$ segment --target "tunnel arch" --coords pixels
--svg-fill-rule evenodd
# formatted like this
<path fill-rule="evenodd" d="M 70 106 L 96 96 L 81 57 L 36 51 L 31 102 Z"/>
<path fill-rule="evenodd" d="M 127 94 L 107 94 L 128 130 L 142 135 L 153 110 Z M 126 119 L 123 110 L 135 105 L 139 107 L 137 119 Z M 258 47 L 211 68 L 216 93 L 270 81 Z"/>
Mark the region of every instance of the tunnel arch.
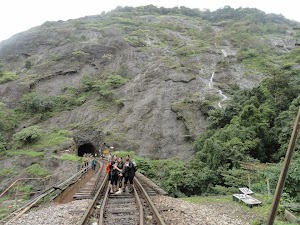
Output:
<path fill-rule="evenodd" d="M 78 147 L 78 151 L 77 155 L 81 157 L 85 154 L 88 154 L 95 155 L 96 148 L 95 147 L 92 143 L 85 143 L 83 144 Z"/>

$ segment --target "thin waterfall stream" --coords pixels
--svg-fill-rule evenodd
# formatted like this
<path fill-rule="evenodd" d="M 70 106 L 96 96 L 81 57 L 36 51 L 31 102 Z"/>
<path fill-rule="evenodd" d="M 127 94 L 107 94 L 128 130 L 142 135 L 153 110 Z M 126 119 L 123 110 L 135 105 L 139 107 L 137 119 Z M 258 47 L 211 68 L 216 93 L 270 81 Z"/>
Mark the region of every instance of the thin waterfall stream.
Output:
<path fill-rule="evenodd" d="M 220 102 L 218 104 L 219 108 L 222 108 L 221 102 L 225 101 L 227 98 L 227 96 L 223 94 L 222 90 L 218 89 L 218 92 L 219 94 L 222 98 Z M 210 89 L 213 88 L 213 80 L 215 73 L 216 72 L 213 72 L 210 78 L 209 84 L 208 85 Z"/>

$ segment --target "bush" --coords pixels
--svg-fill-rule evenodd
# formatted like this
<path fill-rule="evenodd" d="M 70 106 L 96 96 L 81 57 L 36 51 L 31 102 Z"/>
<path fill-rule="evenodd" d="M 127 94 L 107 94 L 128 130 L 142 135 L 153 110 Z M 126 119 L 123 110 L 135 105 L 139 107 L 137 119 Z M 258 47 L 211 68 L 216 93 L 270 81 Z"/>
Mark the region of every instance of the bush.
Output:
<path fill-rule="evenodd" d="M 6 147 L 6 143 L 4 139 L 1 134 L 0 132 L 0 152 L 5 150 L 6 149 L 5 145 Z"/>
<path fill-rule="evenodd" d="M 106 83 L 110 85 L 113 88 L 117 88 L 127 83 L 128 79 L 121 77 L 123 76 L 117 75 L 110 75 L 106 81 Z"/>
<path fill-rule="evenodd" d="M 33 143 L 40 139 L 42 135 L 41 135 L 43 131 L 41 130 L 39 126 L 30 126 L 32 127 L 25 128 L 23 129 L 19 132 L 13 135 L 14 140 L 20 143 L 24 144 L 28 144 Z"/>
<path fill-rule="evenodd" d="M 20 186 L 18 191 L 22 193 L 23 193 L 22 198 L 22 199 L 27 200 L 29 200 L 30 196 L 30 192 L 32 191 L 33 187 L 33 186 L 28 184 L 23 186 Z"/>
<path fill-rule="evenodd" d="M 36 93 L 30 93 L 25 95 L 24 95 L 21 102 L 24 110 L 29 112 L 32 113 L 42 113 L 52 111 L 53 107 L 54 109 L 55 103 L 54 98 L 49 96 L 41 96 Z"/>
<path fill-rule="evenodd" d="M 14 128 L 16 124 L 16 120 L 17 120 L 15 112 L 13 110 L 6 108 L 6 106 L 4 103 L 0 102 L 0 136 L 1 136 L 1 132 L 3 132 L 2 134 L 4 137 L 4 134 L 8 132 Z M 1 137 L 0 138 L 0 143 L 1 141 Z"/>
<path fill-rule="evenodd" d="M 26 60 L 25 63 L 25 67 L 26 69 L 30 69 L 32 66 L 32 62 L 30 60 Z"/>
<path fill-rule="evenodd" d="M 19 78 L 19 76 L 14 73 L 10 72 L 0 72 L 0 84 L 2 84 L 15 80 Z"/>
<path fill-rule="evenodd" d="M 237 192 L 237 189 L 232 187 L 226 187 L 219 185 L 214 185 L 216 186 L 212 187 L 212 193 L 218 195 L 229 195 L 233 194 Z"/>

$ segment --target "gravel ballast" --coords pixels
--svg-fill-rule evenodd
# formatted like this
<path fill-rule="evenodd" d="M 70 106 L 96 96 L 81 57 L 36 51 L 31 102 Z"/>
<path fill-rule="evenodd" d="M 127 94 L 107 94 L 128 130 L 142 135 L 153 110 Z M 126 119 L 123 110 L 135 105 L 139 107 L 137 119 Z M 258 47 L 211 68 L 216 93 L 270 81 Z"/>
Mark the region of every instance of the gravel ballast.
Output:
<path fill-rule="evenodd" d="M 157 196 L 152 199 L 157 207 L 158 209 L 162 209 L 161 212 L 162 215 L 168 225 L 250 225 L 250 221 L 256 219 L 254 214 L 247 213 L 240 207 L 235 204 L 221 203 L 192 203 L 179 199 L 166 196 Z"/>
<path fill-rule="evenodd" d="M 250 222 L 255 219 L 255 214 L 250 213 L 245 211 L 235 203 L 230 204 L 225 202 L 199 203 L 192 203 L 179 199 L 166 196 L 156 196 L 151 199 L 155 202 L 154 203 L 161 213 L 162 216 L 168 225 L 250 225 Z M 12 224 L 16 225 L 47 225 L 51 224 L 60 225 L 76 225 L 80 220 L 83 215 L 85 210 L 87 207 L 90 200 L 79 200 L 64 204 L 60 204 L 54 203 L 40 209 L 30 211 L 30 212 L 22 216 Z"/>
<path fill-rule="evenodd" d="M 12 223 L 15 225 L 55 225 L 74 225 L 78 223 L 83 215 L 88 205 L 90 200 L 77 200 L 66 204 L 60 204 L 54 203 L 46 207 L 36 210 L 30 211 L 29 213 L 25 214 Z"/>

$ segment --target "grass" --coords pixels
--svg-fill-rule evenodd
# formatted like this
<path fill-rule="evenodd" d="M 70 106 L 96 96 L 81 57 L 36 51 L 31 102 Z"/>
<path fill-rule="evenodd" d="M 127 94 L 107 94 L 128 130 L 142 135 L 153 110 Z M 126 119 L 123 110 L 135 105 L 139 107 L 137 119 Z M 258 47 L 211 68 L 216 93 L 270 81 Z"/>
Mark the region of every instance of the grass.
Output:
<path fill-rule="evenodd" d="M 15 80 L 19 78 L 19 76 L 14 73 L 5 71 L 5 72 L 0 73 L 0 84 L 2 84 Z"/>
<path fill-rule="evenodd" d="M 76 155 L 67 153 L 65 153 L 60 156 L 53 156 L 56 158 L 61 159 L 67 161 L 82 162 L 86 161 L 85 160 L 85 158 L 84 157 L 80 157 Z"/>
<path fill-rule="evenodd" d="M 22 199 L 29 199 L 30 197 L 30 192 L 32 191 L 33 187 L 32 185 L 26 184 L 28 185 L 19 186 L 18 191 L 19 192 L 23 193 L 22 194 Z"/>
<path fill-rule="evenodd" d="M 104 138 L 104 140 L 105 142 L 113 144 L 114 143 L 119 143 L 128 141 L 128 140 L 125 134 L 123 133 L 116 132 L 113 130 L 108 132 L 107 132 Z"/>
<path fill-rule="evenodd" d="M 32 185 L 25 185 L 20 187 L 19 186 L 19 191 L 22 192 L 28 193 L 31 192 L 31 191 L 33 187 Z"/>
<path fill-rule="evenodd" d="M 262 205 L 258 207 L 249 208 L 249 207 L 241 203 L 233 202 L 232 197 L 231 195 L 227 195 L 223 196 L 197 196 L 181 198 L 184 200 L 193 203 L 197 204 L 216 203 L 233 204 L 244 209 L 245 213 L 251 213 L 255 214 L 258 218 L 254 221 L 250 221 L 252 225 L 260 225 L 265 224 L 265 220 L 267 219 L 270 212 L 272 201 L 272 197 L 259 195 L 257 195 L 253 196 L 261 201 L 262 201 Z M 282 218 L 279 216 L 277 216 L 274 225 L 293 225 L 293 224 L 286 221 Z"/>
<path fill-rule="evenodd" d="M 0 170 L 0 177 L 8 177 L 12 175 L 15 175 L 17 172 L 14 170 L 10 168 L 8 168 Z"/>
<path fill-rule="evenodd" d="M 48 175 L 49 175 L 49 171 L 41 166 L 40 164 L 34 164 L 30 166 L 25 169 L 26 173 L 35 177 L 44 177 Z"/>
<path fill-rule="evenodd" d="M 70 132 L 67 130 L 62 130 L 54 129 L 52 132 L 43 134 L 42 136 L 35 144 L 27 146 L 33 149 L 40 149 L 51 146 L 57 146 L 67 141 L 71 140 L 70 136 L 69 138 Z"/>
<path fill-rule="evenodd" d="M 0 221 L 3 217 L 4 219 L 8 214 L 10 210 L 9 208 L 1 208 L 0 211 Z"/>

